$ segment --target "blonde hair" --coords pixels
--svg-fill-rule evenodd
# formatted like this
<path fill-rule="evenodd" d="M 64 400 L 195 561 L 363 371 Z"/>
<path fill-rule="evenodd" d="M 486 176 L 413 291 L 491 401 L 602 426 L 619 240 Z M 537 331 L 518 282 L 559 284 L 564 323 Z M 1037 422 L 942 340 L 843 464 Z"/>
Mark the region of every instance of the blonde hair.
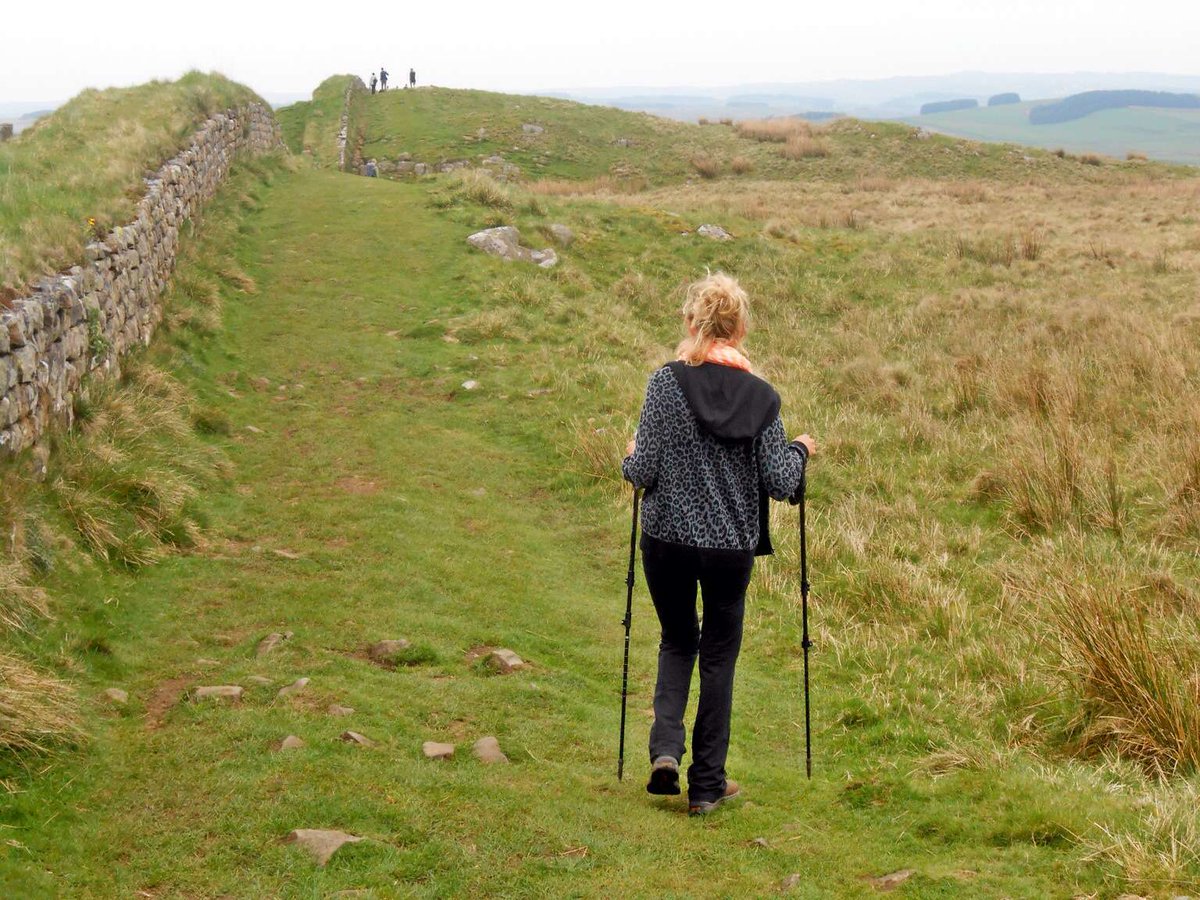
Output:
<path fill-rule="evenodd" d="M 748 333 L 750 322 L 749 297 L 733 277 L 719 271 L 689 285 L 682 309 L 685 325 L 690 331 L 677 348 L 677 356 L 689 365 L 699 365 L 704 362 L 712 346 L 718 342 L 725 342 L 736 346 Z"/>

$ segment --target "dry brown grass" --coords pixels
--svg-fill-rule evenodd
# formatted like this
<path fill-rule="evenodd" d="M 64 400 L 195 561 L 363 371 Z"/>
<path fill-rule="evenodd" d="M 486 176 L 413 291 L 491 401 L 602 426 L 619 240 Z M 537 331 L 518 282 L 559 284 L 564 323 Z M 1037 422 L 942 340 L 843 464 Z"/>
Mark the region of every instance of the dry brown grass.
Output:
<path fill-rule="evenodd" d="M 1050 604 L 1061 640 L 1061 654 L 1065 676 L 1084 704 L 1078 724 L 1081 750 L 1091 753 L 1108 746 L 1163 774 L 1195 772 L 1200 765 L 1200 648 L 1153 632 L 1137 596 L 1100 585 L 1062 584 Z"/>
<path fill-rule="evenodd" d="M 742 155 L 737 155 L 732 158 L 730 162 L 731 171 L 735 174 L 740 175 L 748 174 L 754 170 L 754 162 L 749 158 Z"/>
<path fill-rule="evenodd" d="M 804 135 L 794 135 L 789 137 L 780 151 L 781 155 L 788 159 L 797 160 L 823 158 L 828 157 L 831 152 L 830 146 L 827 142 L 820 139 Z"/>
<path fill-rule="evenodd" d="M 27 753 L 44 753 L 63 743 L 78 740 L 82 735 L 77 716 L 77 699 L 69 685 L 6 653 L 0 652 L 0 749 L 10 752 Z"/>
<path fill-rule="evenodd" d="M 734 130 L 742 137 L 762 142 L 784 143 L 795 137 L 812 137 L 822 131 L 806 120 L 797 118 L 772 118 L 774 119 L 738 121 Z"/>
<path fill-rule="evenodd" d="M 528 183 L 525 188 L 534 195 L 551 196 L 620 195 L 636 194 L 645 190 L 650 182 L 643 176 L 637 175 L 626 177 L 605 175 L 594 178 L 577 180 L 553 178 L 542 179 Z"/>
<path fill-rule="evenodd" d="M 690 159 L 690 165 L 695 172 L 705 179 L 713 179 L 719 176 L 721 172 L 721 165 L 720 161 L 713 157 L 706 154 L 695 154 Z"/>

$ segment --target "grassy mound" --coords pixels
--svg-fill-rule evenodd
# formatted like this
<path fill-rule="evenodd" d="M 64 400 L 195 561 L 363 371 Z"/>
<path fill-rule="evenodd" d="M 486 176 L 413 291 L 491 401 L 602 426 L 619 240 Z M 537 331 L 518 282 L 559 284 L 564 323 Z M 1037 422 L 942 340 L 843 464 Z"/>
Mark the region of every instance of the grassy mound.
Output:
<path fill-rule="evenodd" d="M 198 125 L 213 113 L 247 102 L 263 102 L 252 91 L 217 74 L 191 72 L 174 82 L 157 81 L 135 87 L 85 91 L 10 142 L 0 145 L 0 300 L 16 295 L 32 278 L 64 269 L 82 259 L 83 246 L 94 236 L 128 220 L 144 191 L 143 177 L 185 145 Z"/>
<path fill-rule="evenodd" d="M 339 162 L 338 139 L 344 112 L 349 112 L 347 140 L 349 148 L 346 161 L 348 167 L 353 161 L 354 150 L 361 145 L 365 131 L 364 113 L 366 108 L 367 90 L 359 77 L 350 75 L 337 75 L 326 79 L 313 91 L 313 100 L 299 102 L 278 110 L 277 115 L 285 142 L 294 154 L 308 154 L 318 166 L 337 169 Z"/>

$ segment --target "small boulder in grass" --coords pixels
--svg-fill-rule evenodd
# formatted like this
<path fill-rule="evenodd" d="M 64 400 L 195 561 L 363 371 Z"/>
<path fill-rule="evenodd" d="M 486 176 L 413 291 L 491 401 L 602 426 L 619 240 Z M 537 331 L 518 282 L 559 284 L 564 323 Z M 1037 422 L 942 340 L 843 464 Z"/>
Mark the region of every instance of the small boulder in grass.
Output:
<path fill-rule="evenodd" d="M 366 747 L 373 747 L 375 742 L 358 732 L 347 730 L 340 735 L 340 739 L 344 742 Z"/>
<path fill-rule="evenodd" d="M 327 710 L 328 714 L 332 716 L 342 717 L 352 715 L 355 711 L 355 709 L 350 707 L 337 704 L 331 704 Z"/>
<path fill-rule="evenodd" d="M 450 744 L 431 741 L 425 741 L 422 746 L 422 750 L 425 757 L 429 759 L 440 760 L 447 760 L 453 757 L 455 749 L 454 745 Z"/>
<path fill-rule="evenodd" d="M 211 700 L 216 701 L 241 701 L 244 691 L 241 686 L 233 685 L 218 685 L 216 686 L 204 686 L 198 687 L 192 692 L 192 696 L 195 701 Z"/>
<path fill-rule="evenodd" d="M 502 648 L 492 649 L 486 659 L 487 665 L 503 675 L 524 667 L 525 663 L 513 650 Z"/>
<path fill-rule="evenodd" d="M 793 873 L 782 879 L 780 886 L 781 891 L 787 892 L 793 890 L 801 884 L 802 878 L 799 873 Z"/>
<path fill-rule="evenodd" d="M 724 241 L 728 241 L 733 239 L 733 235 L 721 226 L 713 224 L 703 224 L 697 230 L 697 234 L 704 236 L 713 240 Z"/>
<path fill-rule="evenodd" d="M 390 639 L 378 641 L 370 647 L 368 652 L 371 659 L 378 663 L 389 663 L 394 662 L 395 658 L 410 647 L 410 642 L 405 639 Z"/>
<path fill-rule="evenodd" d="M 476 741 L 473 746 L 473 754 L 484 764 L 508 763 L 509 759 L 502 751 L 499 746 L 498 741 L 494 736 L 487 736 Z"/>
<path fill-rule="evenodd" d="M 118 688 L 108 688 L 103 693 L 104 698 L 111 704 L 119 706 L 124 706 L 128 701 L 128 695 L 126 691 Z"/>
<path fill-rule="evenodd" d="M 341 831 L 318 829 L 295 829 L 285 839 L 285 843 L 295 843 L 304 848 L 314 859 L 318 866 L 324 866 L 340 847 L 347 843 L 359 842 L 365 839 Z"/>
<path fill-rule="evenodd" d="M 276 747 L 277 750 L 288 750 L 303 749 L 307 744 L 300 738 L 294 735 L 287 735 Z"/>
<path fill-rule="evenodd" d="M 310 680 L 308 677 L 301 677 L 291 684 L 280 689 L 277 695 L 279 699 L 285 699 L 300 692 L 309 684 Z"/>
<path fill-rule="evenodd" d="M 903 869 L 878 877 L 868 877 L 867 880 L 876 889 L 882 891 L 892 891 L 907 881 L 915 874 L 915 870 L 909 869 Z"/>
<path fill-rule="evenodd" d="M 262 656 L 271 652 L 283 643 L 293 637 L 293 631 L 280 632 L 269 634 L 261 640 L 257 648 L 257 655 Z"/>

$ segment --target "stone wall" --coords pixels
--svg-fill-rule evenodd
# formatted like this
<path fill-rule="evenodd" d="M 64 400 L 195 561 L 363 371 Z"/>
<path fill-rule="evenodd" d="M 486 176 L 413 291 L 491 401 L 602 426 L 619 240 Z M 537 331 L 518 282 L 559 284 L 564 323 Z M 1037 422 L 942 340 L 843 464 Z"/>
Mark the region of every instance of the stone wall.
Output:
<path fill-rule="evenodd" d="M 0 455 L 12 455 L 37 444 L 51 426 L 71 427 L 76 396 L 89 373 L 117 373 L 120 359 L 130 349 L 148 344 L 163 315 L 159 299 L 174 267 L 182 225 L 218 190 L 238 152 L 264 153 L 283 146 L 278 125 L 270 108 L 254 104 L 211 116 L 193 136 L 191 144 L 147 179 L 147 190 L 131 223 L 115 228 L 105 239 L 86 246 L 86 262 L 54 277 L 42 279 L 29 296 L 15 300 L 11 309 L 0 312 Z"/>

